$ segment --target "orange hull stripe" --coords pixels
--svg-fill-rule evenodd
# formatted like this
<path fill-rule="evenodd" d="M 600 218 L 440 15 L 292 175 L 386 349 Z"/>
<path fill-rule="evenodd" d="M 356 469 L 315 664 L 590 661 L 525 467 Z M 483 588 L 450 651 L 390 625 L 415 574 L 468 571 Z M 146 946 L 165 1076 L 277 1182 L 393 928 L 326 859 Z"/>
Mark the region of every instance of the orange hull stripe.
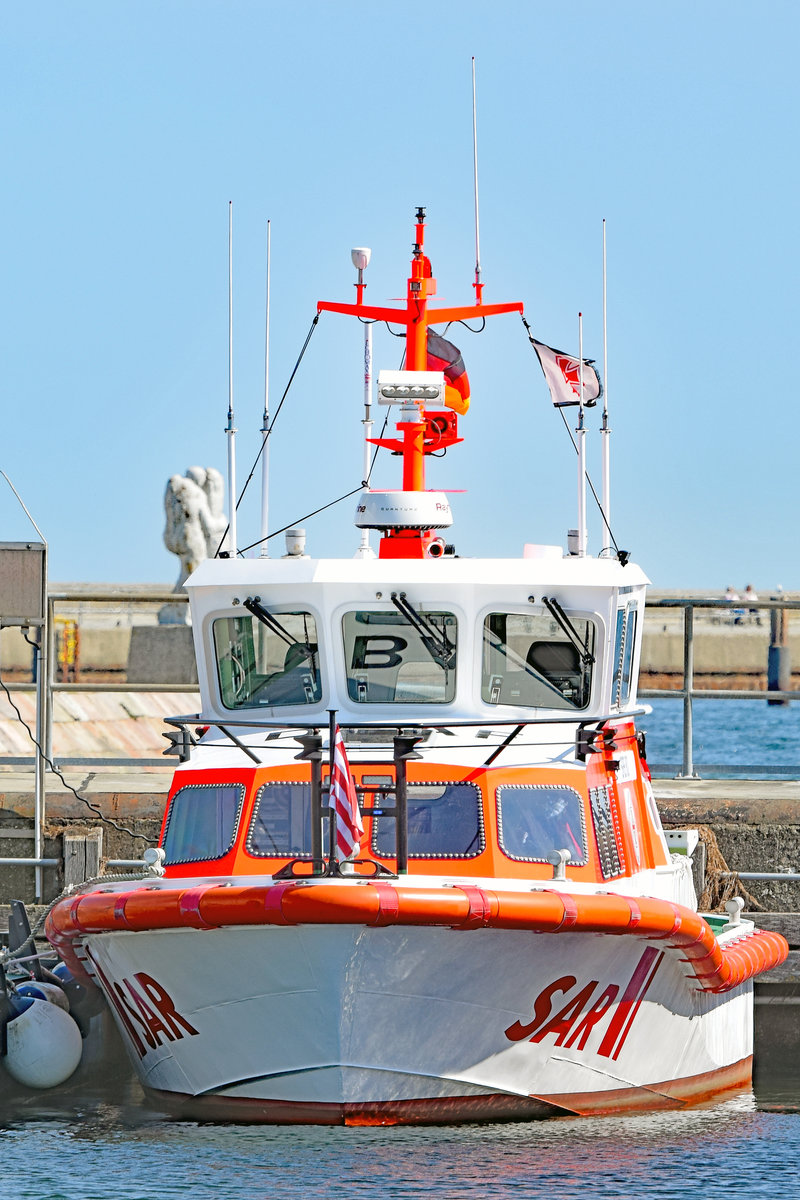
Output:
<path fill-rule="evenodd" d="M 368 1126 L 445 1123 L 463 1121 L 507 1120 L 529 1120 L 566 1114 L 599 1115 L 675 1108 L 685 1104 L 702 1104 L 729 1092 L 747 1089 L 751 1085 L 752 1056 L 734 1064 L 687 1078 L 640 1087 L 632 1086 L 600 1092 L 550 1094 L 527 1097 L 496 1093 L 479 1096 L 464 1096 L 358 1103 L 297 1102 L 212 1095 L 196 1097 L 147 1089 L 156 1103 L 186 1118 L 256 1123 Z"/>

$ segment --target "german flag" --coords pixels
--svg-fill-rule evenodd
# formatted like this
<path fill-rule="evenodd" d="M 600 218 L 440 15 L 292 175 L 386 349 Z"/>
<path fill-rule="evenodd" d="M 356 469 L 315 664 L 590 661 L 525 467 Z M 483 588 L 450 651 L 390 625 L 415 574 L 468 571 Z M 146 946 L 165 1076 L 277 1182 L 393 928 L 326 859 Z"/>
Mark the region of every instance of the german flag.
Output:
<path fill-rule="evenodd" d="M 470 387 L 468 377 L 460 350 L 453 344 L 442 337 L 429 327 L 427 331 L 427 370 L 443 371 L 446 378 L 445 405 L 461 416 L 468 411 L 470 399 Z"/>

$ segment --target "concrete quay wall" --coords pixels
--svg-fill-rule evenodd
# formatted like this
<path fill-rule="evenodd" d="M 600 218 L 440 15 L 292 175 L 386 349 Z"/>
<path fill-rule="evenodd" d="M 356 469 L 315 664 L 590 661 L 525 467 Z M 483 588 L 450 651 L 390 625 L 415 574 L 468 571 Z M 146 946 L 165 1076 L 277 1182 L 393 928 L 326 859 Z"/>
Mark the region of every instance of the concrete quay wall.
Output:
<path fill-rule="evenodd" d="M 154 597 L 167 591 L 163 585 L 96 585 L 95 594 L 108 594 L 108 600 L 80 601 L 80 592 L 90 585 L 59 585 L 57 590 L 74 598 L 56 603 L 56 615 L 77 621 L 79 629 L 79 671 L 87 674 L 110 673 L 133 683 L 182 684 L 196 681 L 191 629 L 184 625 L 158 625 L 158 616 L 162 603 Z M 695 669 L 698 675 L 766 675 L 770 620 L 768 609 L 752 613 L 740 607 L 725 609 L 696 609 L 694 624 Z M 680 675 L 683 665 L 683 611 L 679 608 L 650 607 L 646 609 L 641 670 L 646 675 Z M 16 627 L 0 630 L 0 664 L 5 671 L 30 672 L 32 651 Z M 787 611 L 789 647 L 796 674 L 800 674 L 800 610 Z M 683 594 L 652 591 L 651 600 L 678 599 Z M 114 594 L 136 594 L 136 602 L 114 600 Z"/>
<path fill-rule="evenodd" d="M 732 627 L 695 627 L 693 639 L 695 675 L 735 676 L 739 675 L 766 676 L 769 644 L 769 629 L 763 626 L 746 628 Z M 656 628 L 657 622 L 648 613 L 643 640 L 641 667 L 642 675 L 676 674 L 683 675 L 684 642 L 682 630 L 671 628 Z M 794 675 L 800 674 L 800 630 L 791 633 L 788 642 Z"/>
<path fill-rule="evenodd" d="M 58 859 L 60 866 L 43 868 L 44 900 L 53 900 L 64 887 L 65 836 L 101 834 L 101 859 L 139 859 L 147 847 L 157 844 L 172 768 L 134 768 L 129 772 L 114 770 L 69 769 L 63 772 L 67 782 L 99 812 L 95 812 L 82 802 L 51 773 L 46 775 L 44 857 Z M 32 857 L 34 853 L 34 801 L 32 771 L 15 769 L 0 771 L 0 857 Z M 0 868 L 0 904 L 19 898 L 28 903 L 35 899 L 33 867 L 8 865 Z"/>
<path fill-rule="evenodd" d="M 191 628 L 184 625 L 135 625 L 131 627 L 80 629 L 79 670 L 81 679 L 90 680 L 93 674 L 118 676 L 120 680 L 134 684 L 190 684 L 198 681 Z M 2 668 L 20 672 L 30 672 L 33 651 L 17 628 L 6 628 L 0 635 L 0 661 Z"/>

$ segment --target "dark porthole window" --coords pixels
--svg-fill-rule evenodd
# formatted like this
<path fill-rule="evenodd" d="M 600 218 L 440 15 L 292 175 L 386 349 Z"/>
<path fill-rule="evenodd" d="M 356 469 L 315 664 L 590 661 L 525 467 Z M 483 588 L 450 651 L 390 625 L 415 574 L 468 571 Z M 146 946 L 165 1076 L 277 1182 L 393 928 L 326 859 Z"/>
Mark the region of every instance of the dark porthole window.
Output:
<path fill-rule="evenodd" d="M 484 838 L 480 789 L 472 783 L 427 783 L 408 785 L 407 801 L 408 819 L 408 853 L 410 859 L 441 858 L 474 858 L 484 849 Z M 396 853 L 396 823 L 394 817 L 376 816 L 373 824 L 372 849 L 378 856 L 393 858 Z M 394 796 L 386 794 L 387 807 L 394 804 Z M 374 803 L 376 808 L 380 808 L 380 793 L 376 793 Z"/>
<path fill-rule="evenodd" d="M 172 798 L 163 844 L 166 865 L 219 859 L 233 847 L 245 789 L 242 784 L 204 784 L 185 786 L 177 791 Z"/>
<path fill-rule="evenodd" d="M 508 857 L 521 861 L 547 862 L 554 851 L 565 849 L 570 851 L 570 864 L 585 865 L 587 861 L 586 838 L 582 801 L 579 793 L 570 787 L 538 785 L 505 785 L 497 788 L 498 819 L 501 848 Z"/>
<path fill-rule="evenodd" d="M 254 856 L 271 857 L 310 858 L 312 853 L 311 840 L 311 788 L 309 783 L 293 782 L 276 782 L 263 785 L 258 791 L 246 843 L 247 852 Z"/>

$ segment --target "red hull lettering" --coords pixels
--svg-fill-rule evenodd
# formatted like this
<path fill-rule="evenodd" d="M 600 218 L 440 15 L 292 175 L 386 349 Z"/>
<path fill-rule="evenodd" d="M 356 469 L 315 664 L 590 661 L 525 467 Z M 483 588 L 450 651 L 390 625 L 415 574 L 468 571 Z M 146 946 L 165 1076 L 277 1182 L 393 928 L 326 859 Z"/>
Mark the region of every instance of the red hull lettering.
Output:
<path fill-rule="evenodd" d="M 555 1035 L 555 1045 L 584 1051 L 596 1029 L 607 1023 L 602 1039 L 594 1052 L 603 1057 L 617 1059 L 627 1039 L 641 1004 L 664 957 L 663 953 L 651 947 L 646 947 L 619 1001 L 621 985 L 609 982 L 597 996 L 599 980 L 592 980 L 582 985 L 574 995 L 568 996 L 578 984 L 575 976 L 562 976 L 543 988 L 534 999 L 532 1020 L 525 1024 L 518 1020 L 504 1031 L 510 1041 L 528 1040 L 538 1044 L 551 1035 Z M 565 993 L 568 1001 L 552 1017 L 553 999 L 557 992 Z"/>
<path fill-rule="evenodd" d="M 199 1032 L 176 1008 L 174 1002 L 166 989 L 146 972 L 135 972 L 134 982 L 124 977 L 120 983 L 112 979 L 105 973 L 87 948 L 99 980 L 108 999 L 116 1011 L 137 1055 L 141 1058 L 164 1042 L 172 1042 L 180 1040 L 187 1036 L 198 1036 Z"/>

